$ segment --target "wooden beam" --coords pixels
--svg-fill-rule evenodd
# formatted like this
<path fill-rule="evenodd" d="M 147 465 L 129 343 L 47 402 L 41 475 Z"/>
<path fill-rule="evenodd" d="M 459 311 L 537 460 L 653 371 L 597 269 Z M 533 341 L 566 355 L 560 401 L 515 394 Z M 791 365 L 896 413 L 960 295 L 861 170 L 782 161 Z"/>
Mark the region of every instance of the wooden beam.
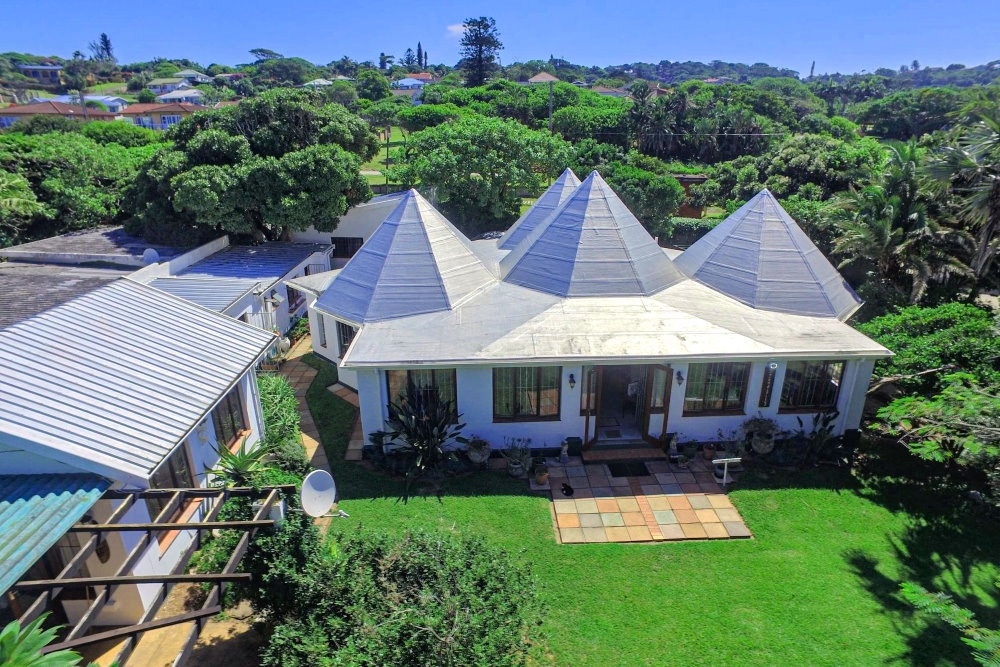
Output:
<path fill-rule="evenodd" d="M 198 620 L 215 615 L 222 612 L 222 606 L 215 605 L 210 607 L 190 612 L 180 615 L 93 634 L 87 636 L 50 645 L 43 647 L 39 652 L 46 654 L 56 651 L 77 648 L 109 640 L 132 636 L 144 632 Z"/>
<path fill-rule="evenodd" d="M 11 590 L 30 590 L 45 589 L 58 586 L 72 588 L 90 586 L 103 586 L 127 584 L 166 583 L 180 583 L 191 582 L 196 583 L 222 581 L 248 581 L 252 579 L 252 575 L 248 573 L 205 573 L 201 574 L 138 575 L 133 575 L 42 580 L 32 580 L 19 582 L 13 586 Z"/>
<path fill-rule="evenodd" d="M 266 520 L 195 522 L 176 522 L 125 524 L 77 524 L 69 528 L 67 532 L 109 532 L 183 530 L 206 529 L 243 528 L 241 529 L 259 528 L 274 525 L 274 520 L 264 519 Z"/>
<path fill-rule="evenodd" d="M 235 496 L 265 497 L 273 489 L 278 489 L 287 493 L 295 493 L 298 488 L 294 485 L 278 485 L 280 486 L 258 488 L 250 487 L 215 488 L 181 488 L 159 489 L 140 489 L 132 490 L 116 489 L 105 491 L 103 498 L 146 498 L 159 497 L 179 492 L 187 496 L 195 497 L 204 496 L 213 496 L 223 492 L 226 497 Z"/>

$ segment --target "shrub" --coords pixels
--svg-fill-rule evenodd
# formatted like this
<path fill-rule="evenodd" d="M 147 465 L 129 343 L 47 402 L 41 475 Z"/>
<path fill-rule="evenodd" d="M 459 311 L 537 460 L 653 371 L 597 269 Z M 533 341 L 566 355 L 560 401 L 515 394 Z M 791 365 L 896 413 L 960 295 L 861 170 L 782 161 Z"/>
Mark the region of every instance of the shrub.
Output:
<path fill-rule="evenodd" d="M 138 147 L 158 143 L 162 140 L 162 136 L 153 130 L 141 127 L 122 121 L 107 122 L 103 121 L 84 123 L 79 132 L 101 145 L 116 143 L 126 148 Z"/>
<path fill-rule="evenodd" d="M 690 246 L 720 223 L 722 221 L 715 219 L 703 219 L 693 218 L 675 217 L 671 219 L 670 232 L 668 236 L 663 240 L 673 245 L 682 246 Z"/>
<path fill-rule="evenodd" d="M 294 396 L 294 390 L 285 378 L 276 374 L 263 374 L 258 376 L 258 387 L 262 405 L 265 428 L 264 440 L 272 456 L 272 461 L 280 470 L 302 477 L 309 471 L 310 464 L 300 439 L 300 416 L 298 399 Z"/>

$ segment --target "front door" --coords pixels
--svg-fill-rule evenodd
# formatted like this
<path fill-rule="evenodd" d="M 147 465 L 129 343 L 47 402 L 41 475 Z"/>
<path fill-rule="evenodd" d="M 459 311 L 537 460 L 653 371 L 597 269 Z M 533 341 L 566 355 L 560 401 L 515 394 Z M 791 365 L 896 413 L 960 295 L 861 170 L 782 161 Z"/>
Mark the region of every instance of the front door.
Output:
<path fill-rule="evenodd" d="M 673 369 L 668 365 L 647 365 L 645 408 L 643 422 L 643 438 L 654 445 L 663 442 L 667 426 L 673 375 Z M 662 419 L 658 420 L 657 427 L 654 432 L 653 415 L 662 415 Z"/>

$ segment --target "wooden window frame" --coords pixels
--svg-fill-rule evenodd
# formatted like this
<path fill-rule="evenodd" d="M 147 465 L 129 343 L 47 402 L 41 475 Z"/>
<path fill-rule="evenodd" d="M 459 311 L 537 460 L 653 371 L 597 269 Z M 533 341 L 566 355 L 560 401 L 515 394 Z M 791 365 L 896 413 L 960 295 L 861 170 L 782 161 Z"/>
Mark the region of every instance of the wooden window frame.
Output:
<path fill-rule="evenodd" d="M 218 446 L 225 447 L 231 451 L 237 448 L 243 437 L 249 432 L 246 405 L 238 384 L 224 396 L 210 413 L 213 428 Z M 233 435 L 227 439 L 225 431 L 222 427 L 221 419 L 225 416 L 232 417 L 234 396 L 236 403 L 237 410 L 235 414 L 239 415 L 239 427 L 232 419 L 229 425 Z M 219 411 L 224 406 L 226 410 L 225 415 Z"/>
<path fill-rule="evenodd" d="M 494 368 L 492 384 L 493 394 L 493 423 L 556 421 L 561 421 L 561 407 L 563 375 L 563 366 L 539 366 L 537 367 L 512 367 Z M 505 415 L 497 413 L 497 385 L 498 373 L 515 371 L 514 375 L 513 392 L 515 396 L 524 391 L 533 391 L 523 389 L 517 386 L 517 380 L 519 376 L 517 372 L 525 368 L 530 368 L 535 372 L 534 388 L 536 412 L 532 414 L 514 415 Z M 558 378 L 555 387 L 557 392 L 556 403 L 557 412 L 553 415 L 539 415 L 541 407 L 542 375 L 543 369 L 557 369 Z"/>
<path fill-rule="evenodd" d="M 288 309 L 289 313 L 292 313 L 298 309 L 306 300 L 305 294 L 291 287 L 286 286 L 286 292 L 288 299 Z"/>
<path fill-rule="evenodd" d="M 746 396 L 750 378 L 751 366 L 750 362 L 708 362 L 704 364 L 689 364 L 685 389 L 682 417 L 700 417 L 742 415 L 746 414 L 745 410 Z M 733 376 L 732 369 L 738 365 L 744 367 L 744 379 L 741 389 L 738 406 L 720 409 L 714 408 L 699 410 L 688 408 L 688 393 L 692 386 L 691 379 L 691 368 L 699 365 L 717 366 L 721 365 L 727 367 L 724 384 L 721 392 L 724 397 L 729 394 Z M 704 396 L 700 397 L 704 400 Z"/>
<path fill-rule="evenodd" d="M 418 369 L 431 372 L 431 389 L 437 391 L 440 399 L 440 391 L 438 377 L 438 373 L 449 373 L 454 395 L 451 399 L 454 416 L 452 423 L 458 423 L 458 402 L 457 369 L 453 368 L 444 368 L 440 369 Z M 393 395 L 391 373 L 406 373 L 405 383 L 407 395 L 412 401 L 413 393 L 416 388 L 413 379 L 414 370 L 410 369 L 400 369 L 384 371 L 387 395 L 389 403 L 395 403 L 399 401 L 399 394 Z"/>
<path fill-rule="evenodd" d="M 358 328 L 344 322 L 337 320 L 337 337 L 339 357 L 342 360 L 358 332 Z M 350 335 L 345 338 L 345 331 L 350 331 Z"/>
<path fill-rule="evenodd" d="M 842 359 L 826 359 L 824 360 L 797 360 L 787 362 L 778 409 L 778 414 L 795 414 L 825 412 L 831 412 L 837 410 L 843 378 L 846 368 L 846 361 Z M 808 404 L 797 404 L 793 406 L 785 406 L 786 395 L 785 391 L 789 384 L 790 373 L 796 372 L 793 367 L 798 364 L 803 364 L 801 374 L 805 377 L 807 368 L 811 365 L 823 365 L 822 373 L 833 379 L 833 376 L 828 374 L 828 370 L 831 365 L 839 365 L 840 369 L 836 376 L 836 388 L 829 404 L 812 403 Z M 797 395 L 802 396 L 801 384 Z M 812 390 L 814 395 L 818 389 L 816 385 Z"/>
<path fill-rule="evenodd" d="M 324 349 L 328 348 L 328 342 L 327 331 L 325 323 L 325 317 L 322 313 L 316 312 L 317 330 L 318 328 L 317 334 L 319 345 Z"/>

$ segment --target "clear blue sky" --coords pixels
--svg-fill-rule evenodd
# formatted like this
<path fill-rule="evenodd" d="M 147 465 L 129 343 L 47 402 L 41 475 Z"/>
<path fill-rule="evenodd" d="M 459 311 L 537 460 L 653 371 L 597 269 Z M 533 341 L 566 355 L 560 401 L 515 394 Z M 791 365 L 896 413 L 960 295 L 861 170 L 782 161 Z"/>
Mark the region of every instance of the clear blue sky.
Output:
<path fill-rule="evenodd" d="M 451 0 L 367 1 L 174 0 L 166 2 L 68 2 L 64 0 L 8 0 L 3 3 L 0 50 L 69 57 L 76 48 L 86 52 L 88 43 L 107 31 L 120 62 L 186 57 L 207 66 L 212 63 L 233 64 L 252 61 L 247 50 L 262 47 L 323 64 L 347 55 L 359 61 L 376 60 L 380 51 L 398 56 L 421 40 L 433 63 L 455 64 L 458 57 L 458 27 L 465 18 L 483 15 L 495 17 L 505 47 L 501 55 L 503 63 L 546 58 L 551 54 L 579 64 L 604 66 L 639 61 L 693 61 L 764 62 L 808 74 L 811 61 L 816 60 L 816 73 L 872 71 L 881 66 L 896 68 L 917 58 L 922 66 L 973 65 L 1000 59 L 1000 3 L 996 0 L 874 0 L 745 2 L 729 0 L 691 2 L 640 0 L 595 3 L 584 0 L 504 0 L 488 3 Z"/>

